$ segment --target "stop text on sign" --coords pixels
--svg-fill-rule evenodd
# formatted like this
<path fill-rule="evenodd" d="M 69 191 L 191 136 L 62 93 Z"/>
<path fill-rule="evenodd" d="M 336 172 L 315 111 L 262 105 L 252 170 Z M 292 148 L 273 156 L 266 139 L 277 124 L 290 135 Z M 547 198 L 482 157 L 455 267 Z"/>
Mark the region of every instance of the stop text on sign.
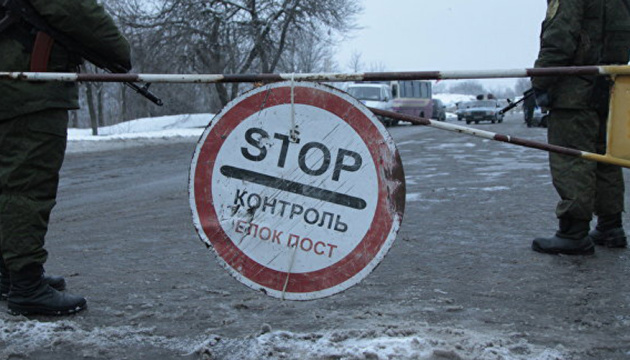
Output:
<path fill-rule="evenodd" d="M 332 158 L 330 149 L 324 144 L 319 142 L 314 141 L 305 144 L 300 148 L 298 158 L 299 169 L 305 173 L 310 175 L 319 176 L 327 172 L 330 168 Z M 246 142 L 255 148 L 258 153 L 252 154 L 248 148 L 241 148 L 241 152 L 246 159 L 257 162 L 265 159 L 268 154 L 268 150 L 266 146 L 262 144 L 262 139 L 270 139 L 269 135 L 264 129 L 256 128 L 250 128 L 245 133 L 245 138 Z M 360 169 L 362 162 L 362 158 L 359 153 L 346 149 L 340 148 L 337 152 L 335 159 L 332 177 L 333 181 L 339 181 L 340 176 L 342 171 L 348 171 L 355 172 Z M 300 144 L 300 138 L 291 139 L 290 135 L 275 133 L 273 138 L 281 141 L 281 147 L 277 159 L 277 165 L 280 169 L 285 167 L 288 152 L 291 144 Z M 309 152 L 312 156 L 314 152 L 318 154 L 322 160 L 319 165 L 311 167 L 307 162 Z M 346 158 L 352 160 L 349 164 L 345 162 Z"/>

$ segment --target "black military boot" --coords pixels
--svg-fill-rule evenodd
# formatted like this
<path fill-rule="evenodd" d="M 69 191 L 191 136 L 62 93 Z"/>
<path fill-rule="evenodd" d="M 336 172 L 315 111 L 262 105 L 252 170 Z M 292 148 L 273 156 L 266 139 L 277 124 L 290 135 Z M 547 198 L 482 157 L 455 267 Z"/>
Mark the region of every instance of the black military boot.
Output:
<path fill-rule="evenodd" d="M 82 297 L 60 292 L 48 285 L 43 279 L 43 267 L 38 264 L 33 264 L 18 272 L 11 272 L 11 285 L 8 297 L 8 303 L 9 313 L 16 315 L 40 314 L 45 315 L 66 315 L 78 312 L 87 307 L 86 300 Z"/>
<path fill-rule="evenodd" d="M 1 256 L 0 257 L 0 301 L 6 301 L 8 296 L 11 281 L 10 280 L 10 275 L 8 269 L 7 269 Z M 63 291 L 66 287 L 66 283 L 64 278 L 60 276 L 53 276 L 43 275 L 43 281 L 55 289 L 59 291 Z"/>
<path fill-rule="evenodd" d="M 623 248 L 627 246 L 627 240 L 625 232 L 622 226 L 622 219 L 621 213 L 612 215 L 598 216 L 597 227 L 588 234 L 596 245 L 605 246 L 611 248 Z"/>
<path fill-rule="evenodd" d="M 590 227 L 589 221 L 571 219 L 562 217 L 559 221 L 559 229 L 553 237 L 549 238 L 535 238 L 532 244 L 532 249 L 538 252 L 552 254 L 581 255 L 590 255 L 594 253 L 594 245 L 591 239 L 588 235 Z"/>

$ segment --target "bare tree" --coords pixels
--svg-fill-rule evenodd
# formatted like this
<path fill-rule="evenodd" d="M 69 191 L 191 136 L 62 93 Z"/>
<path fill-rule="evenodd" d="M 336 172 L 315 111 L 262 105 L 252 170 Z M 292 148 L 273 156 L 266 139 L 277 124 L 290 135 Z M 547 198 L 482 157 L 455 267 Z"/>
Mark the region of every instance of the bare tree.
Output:
<path fill-rule="evenodd" d="M 288 68 L 299 69 L 296 62 L 299 46 L 306 46 L 321 51 L 321 45 L 328 43 L 335 34 L 343 34 L 353 28 L 354 17 L 361 9 L 357 0 L 214 0 L 207 1 L 160 0 L 157 7 L 147 10 L 136 0 L 117 0 L 122 3 L 117 9 L 125 24 L 139 34 L 151 58 L 165 59 L 171 71 L 177 69 L 196 72 L 241 74 L 251 72 L 271 73 L 275 71 L 281 63 Z M 221 106 L 239 94 L 239 84 L 218 84 L 214 86 Z M 311 68 L 314 62 L 312 58 L 299 60 Z M 323 63 L 330 63 L 331 55 L 326 54 Z"/>
<path fill-rule="evenodd" d="M 363 67 L 363 63 L 361 59 L 362 55 L 360 52 L 356 51 L 355 50 L 352 54 L 347 66 L 351 72 L 358 73 L 362 71 Z"/>
<path fill-rule="evenodd" d="M 447 83 L 443 81 L 436 81 L 433 85 L 433 92 L 437 94 L 446 93 L 448 93 L 449 92 Z"/>
<path fill-rule="evenodd" d="M 528 78 L 519 78 L 516 82 L 516 83 L 514 87 L 514 92 L 519 95 L 523 94 L 527 90 L 531 89 L 532 85 L 530 79 Z"/>
<path fill-rule="evenodd" d="M 331 46 L 330 41 L 320 41 L 324 37 L 320 34 L 306 33 L 290 37 L 284 54 L 277 67 L 277 71 L 288 73 L 305 73 L 328 72 L 336 70 L 336 65 L 334 59 L 333 46 Z"/>
<path fill-rule="evenodd" d="M 102 104 L 103 98 L 103 83 L 92 83 L 88 82 L 83 84 L 85 91 L 85 95 L 88 106 L 89 115 L 91 128 L 92 128 L 92 135 L 98 135 L 98 127 L 103 125 L 102 122 L 103 117 L 102 110 L 103 108 Z M 92 72 L 98 72 L 96 67 L 90 64 L 86 64 L 81 67 L 83 72 L 89 71 Z"/>
<path fill-rule="evenodd" d="M 449 89 L 451 93 L 457 93 L 462 94 L 473 95 L 486 94 L 487 92 L 483 85 L 480 81 L 474 80 L 467 80 L 465 81 L 457 82 L 451 85 Z"/>
<path fill-rule="evenodd" d="M 387 67 L 386 66 L 383 62 L 377 61 L 373 62 L 372 61 L 368 67 L 368 71 L 373 72 L 382 72 L 386 71 Z"/>
<path fill-rule="evenodd" d="M 335 44 L 355 28 L 355 16 L 361 11 L 360 0 L 202 0 L 198 1 L 180 0 L 109 0 L 106 5 L 132 46 L 133 72 L 140 73 L 223 73 L 233 74 L 279 72 L 328 72 L 337 70 L 334 58 Z M 81 109 L 77 113 L 77 125 L 91 125 L 96 135 L 99 126 L 136 118 L 170 114 L 217 111 L 250 85 L 220 84 L 155 84 L 150 87 L 153 92 L 164 99 L 165 106 L 158 107 L 119 84 L 81 84 Z"/>

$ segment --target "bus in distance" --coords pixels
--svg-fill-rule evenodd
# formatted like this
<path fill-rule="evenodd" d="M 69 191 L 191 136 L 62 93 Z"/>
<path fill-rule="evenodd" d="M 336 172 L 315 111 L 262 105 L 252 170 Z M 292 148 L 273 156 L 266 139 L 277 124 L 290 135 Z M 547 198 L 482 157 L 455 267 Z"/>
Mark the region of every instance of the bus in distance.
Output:
<path fill-rule="evenodd" d="M 432 84 L 430 81 L 412 80 L 405 80 L 403 81 L 392 81 L 390 84 L 393 97 L 393 111 L 398 113 L 425 118 L 431 118 L 433 112 L 432 105 Z"/>

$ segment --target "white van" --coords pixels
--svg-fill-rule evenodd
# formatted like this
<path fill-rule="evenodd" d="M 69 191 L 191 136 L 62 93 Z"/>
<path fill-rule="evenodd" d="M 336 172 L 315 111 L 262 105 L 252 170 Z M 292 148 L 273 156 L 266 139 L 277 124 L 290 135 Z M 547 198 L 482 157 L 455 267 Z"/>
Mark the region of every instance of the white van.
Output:
<path fill-rule="evenodd" d="M 375 108 L 392 112 L 393 104 L 392 94 L 389 85 L 385 84 L 357 83 L 355 84 L 350 84 L 347 89 L 348 93 L 369 107 Z M 379 119 L 385 126 L 396 125 L 399 121 L 386 118 L 379 117 Z"/>

